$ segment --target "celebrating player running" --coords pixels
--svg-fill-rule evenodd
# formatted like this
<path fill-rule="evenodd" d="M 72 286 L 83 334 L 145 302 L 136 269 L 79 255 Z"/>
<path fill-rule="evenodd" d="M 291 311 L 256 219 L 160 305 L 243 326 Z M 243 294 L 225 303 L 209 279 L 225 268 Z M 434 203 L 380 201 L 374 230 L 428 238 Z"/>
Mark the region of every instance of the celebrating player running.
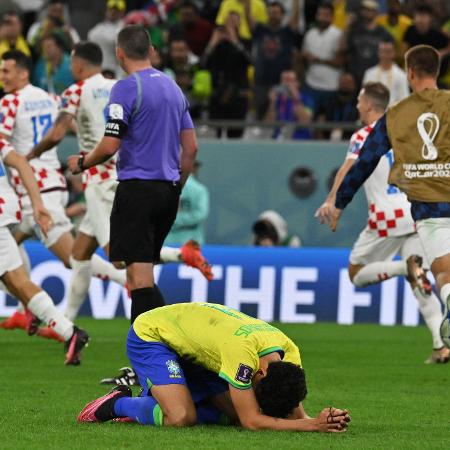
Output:
<path fill-rule="evenodd" d="M 437 90 L 437 82 L 440 66 L 440 55 L 432 46 L 421 45 L 412 48 L 406 53 L 405 58 L 408 78 L 413 94 L 393 107 L 380 119 L 367 139 L 356 163 L 345 177 L 336 195 L 336 201 L 329 221 L 331 228 L 335 229 L 343 208 L 350 202 L 358 189 L 376 168 L 383 155 L 393 149 L 394 161 L 388 181 L 406 193 L 411 205 L 411 212 L 416 224 L 417 230 L 445 307 L 444 317 L 441 327 L 441 336 L 446 346 L 450 348 L 450 147 L 450 127 L 448 113 L 450 106 L 450 92 Z"/>

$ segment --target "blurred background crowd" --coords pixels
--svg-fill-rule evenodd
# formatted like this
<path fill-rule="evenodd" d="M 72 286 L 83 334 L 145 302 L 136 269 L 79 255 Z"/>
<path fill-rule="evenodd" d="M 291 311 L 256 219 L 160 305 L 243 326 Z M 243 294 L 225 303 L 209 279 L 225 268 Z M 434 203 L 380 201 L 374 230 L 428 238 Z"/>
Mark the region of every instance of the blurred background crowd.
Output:
<path fill-rule="evenodd" d="M 442 87 L 450 87 L 450 0 L 282 0 L 213 0 L 209 1 L 157 0 L 49 0 L 3 0 L 0 4 L 0 55 L 8 49 L 18 49 L 32 56 L 34 61 L 33 84 L 59 95 L 73 81 L 70 69 L 70 51 L 72 45 L 82 39 L 93 40 L 101 46 L 104 54 L 104 75 L 110 77 L 124 76 L 115 59 L 115 37 L 124 24 L 141 24 L 148 29 L 155 49 L 152 64 L 174 78 L 189 99 L 192 116 L 201 123 L 220 121 L 231 124 L 223 134 L 231 138 L 260 137 L 284 139 L 331 139 L 335 141 L 347 138 L 357 117 L 356 100 L 360 86 L 366 81 L 382 81 L 390 90 L 392 103 L 402 99 L 409 91 L 402 61 L 406 49 L 418 44 L 431 44 L 440 51 L 443 61 L 440 80 Z M 222 128 L 199 127 L 199 134 L 222 136 Z M 237 126 L 245 122 L 262 124 L 263 128 Z M 263 123 L 279 122 L 279 126 L 265 129 Z M 281 122 L 292 123 L 290 127 L 282 127 Z"/>

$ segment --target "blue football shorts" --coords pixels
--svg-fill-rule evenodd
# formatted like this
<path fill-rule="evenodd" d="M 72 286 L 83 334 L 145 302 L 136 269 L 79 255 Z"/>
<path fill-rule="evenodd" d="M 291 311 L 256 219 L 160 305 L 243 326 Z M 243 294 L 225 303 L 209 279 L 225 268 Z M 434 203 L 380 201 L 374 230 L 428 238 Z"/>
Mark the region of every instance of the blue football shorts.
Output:
<path fill-rule="evenodd" d="M 227 382 L 219 377 L 216 373 L 210 371 L 201 366 L 181 357 L 173 350 L 168 346 L 159 342 L 148 342 L 143 340 L 137 336 L 132 326 L 127 337 L 127 355 L 143 389 L 142 396 L 151 395 L 150 390 L 152 386 L 176 384 L 186 385 L 190 392 L 195 404 L 213 397 L 228 391 L 229 387 Z"/>

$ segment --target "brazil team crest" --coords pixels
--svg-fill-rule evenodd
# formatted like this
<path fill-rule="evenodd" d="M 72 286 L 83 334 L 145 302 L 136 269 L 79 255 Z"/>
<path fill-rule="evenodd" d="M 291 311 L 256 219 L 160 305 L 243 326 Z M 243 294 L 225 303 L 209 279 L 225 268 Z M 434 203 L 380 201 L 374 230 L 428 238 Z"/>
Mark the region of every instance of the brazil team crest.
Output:
<path fill-rule="evenodd" d="M 171 378 L 181 378 L 182 374 L 182 371 L 180 366 L 177 361 L 171 360 L 166 360 L 166 365 L 168 369 L 170 375 L 168 376 Z"/>

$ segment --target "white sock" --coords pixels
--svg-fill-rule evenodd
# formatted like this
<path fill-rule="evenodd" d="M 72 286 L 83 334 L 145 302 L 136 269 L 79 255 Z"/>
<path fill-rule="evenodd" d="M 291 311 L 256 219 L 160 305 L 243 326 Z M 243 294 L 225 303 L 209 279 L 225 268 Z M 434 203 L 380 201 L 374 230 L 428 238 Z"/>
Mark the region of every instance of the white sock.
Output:
<path fill-rule="evenodd" d="M 446 283 L 448 284 L 443 285 L 440 291 L 440 296 L 441 300 L 448 309 L 450 306 L 450 283 Z"/>
<path fill-rule="evenodd" d="M 396 276 L 407 275 L 407 266 L 406 261 L 392 261 L 390 262 L 376 262 L 365 265 L 356 275 L 353 280 L 353 284 L 358 287 L 362 287 L 381 282 Z"/>
<path fill-rule="evenodd" d="M 181 252 L 179 248 L 163 247 L 162 248 L 160 254 L 160 258 L 162 263 L 178 263 L 182 262 L 181 256 Z"/>
<path fill-rule="evenodd" d="M 77 316 L 79 311 L 87 296 L 90 284 L 92 273 L 92 265 L 91 260 L 85 261 L 77 261 L 71 255 L 70 262 L 72 269 L 72 276 L 70 282 L 68 294 L 68 299 L 64 315 L 73 322 Z"/>
<path fill-rule="evenodd" d="M 123 286 L 126 284 L 126 273 L 125 269 L 117 269 L 110 263 L 99 256 L 95 254 L 91 257 L 92 269 L 92 275 L 102 279 L 106 279 L 114 281 Z"/>
<path fill-rule="evenodd" d="M 413 289 L 413 291 L 415 296 L 418 301 L 420 311 L 424 319 L 426 324 L 430 331 L 432 336 L 433 346 L 434 349 L 442 348 L 444 345 L 440 335 L 440 327 L 442 320 L 442 314 L 440 301 L 434 293 L 428 296 L 424 295 L 418 287 Z"/>
<path fill-rule="evenodd" d="M 45 291 L 41 291 L 33 297 L 28 303 L 27 307 L 32 313 L 54 330 L 66 340 L 70 339 L 74 331 L 72 322 L 70 321 L 58 310 L 49 296 Z"/>

